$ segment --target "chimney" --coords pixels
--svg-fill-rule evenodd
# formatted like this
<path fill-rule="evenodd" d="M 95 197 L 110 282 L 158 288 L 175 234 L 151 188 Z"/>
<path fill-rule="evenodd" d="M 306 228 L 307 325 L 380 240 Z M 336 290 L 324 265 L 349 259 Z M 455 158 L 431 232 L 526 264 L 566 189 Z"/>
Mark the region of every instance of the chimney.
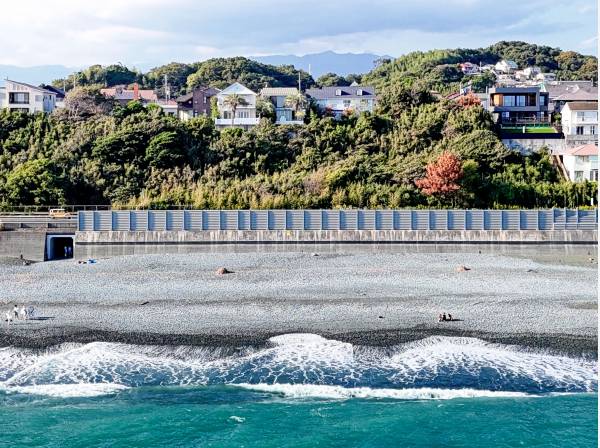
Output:
<path fill-rule="evenodd" d="M 134 83 L 133 90 L 133 100 L 137 101 L 138 99 L 139 101 L 139 88 L 138 83 Z"/>

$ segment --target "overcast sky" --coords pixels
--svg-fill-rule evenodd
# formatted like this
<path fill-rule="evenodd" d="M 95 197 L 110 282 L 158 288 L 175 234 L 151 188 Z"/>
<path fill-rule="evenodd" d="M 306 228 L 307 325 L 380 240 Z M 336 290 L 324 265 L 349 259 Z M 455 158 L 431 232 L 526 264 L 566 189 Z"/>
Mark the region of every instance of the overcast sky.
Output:
<path fill-rule="evenodd" d="M 595 54 L 597 45 L 596 0 L 330 0 L 20 0 L 3 2 L 0 47 L 0 63 L 24 66 L 55 64 L 78 67 L 96 63 L 105 64 L 119 62 L 131 66 L 158 65 L 172 61 L 191 62 L 218 56 L 285 54 L 303 54 L 332 50 L 338 52 L 367 52 L 397 56 L 411 51 L 437 48 L 480 47 L 502 40 L 522 40 Z"/>

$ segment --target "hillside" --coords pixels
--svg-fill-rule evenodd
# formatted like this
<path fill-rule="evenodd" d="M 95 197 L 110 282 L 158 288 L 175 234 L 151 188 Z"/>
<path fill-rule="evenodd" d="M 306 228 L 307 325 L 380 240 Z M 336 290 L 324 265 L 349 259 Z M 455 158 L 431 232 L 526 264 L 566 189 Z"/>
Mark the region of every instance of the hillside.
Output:
<path fill-rule="evenodd" d="M 416 86 L 445 93 L 458 90 L 460 83 L 466 81 L 465 77 L 458 66 L 459 63 L 467 61 L 477 64 L 494 64 L 502 59 L 512 59 L 521 67 L 536 65 L 544 72 L 555 72 L 558 79 L 591 79 L 597 82 L 597 59 L 593 56 L 585 56 L 572 51 L 563 51 L 558 48 L 518 42 L 510 42 L 502 41 L 485 48 L 435 50 L 424 52 L 413 52 L 380 65 L 363 77 L 363 83 L 371 83 L 381 88 L 394 84 L 406 86 Z M 488 74 L 467 77 L 473 82 L 474 89 L 482 91 L 493 82 L 493 78 Z"/>
<path fill-rule="evenodd" d="M 175 62 L 154 68 L 145 73 L 140 72 L 121 65 L 111 65 L 107 66 L 95 65 L 74 73 L 63 79 L 54 80 L 51 84 L 62 88 L 65 84 L 68 90 L 76 86 L 111 86 L 138 82 L 142 87 L 164 92 L 164 75 L 167 75 L 172 96 L 176 96 L 199 85 L 204 85 L 219 88 L 223 88 L 232 83 L 237 81 L 242 83 L 252 90 L 258 91 L 267 85 L 273 87 L 297 86 L 299 74 L 303 88 L 311 87 L 315 82 L 307 72 L 296 70 L 293 66 L 287 65 L 276 66 L 262 63 L 243 57 L 216 58 L 196 63 L 188 64 Z"/>

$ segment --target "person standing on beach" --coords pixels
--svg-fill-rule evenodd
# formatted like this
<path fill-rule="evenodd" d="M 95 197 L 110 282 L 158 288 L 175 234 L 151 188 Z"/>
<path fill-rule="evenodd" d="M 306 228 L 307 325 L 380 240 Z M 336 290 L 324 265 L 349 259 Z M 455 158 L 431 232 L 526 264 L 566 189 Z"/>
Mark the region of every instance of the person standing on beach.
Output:
<path fill-rule="evenodd" d="M 13 313 L 15 321 L 16 320 L 19 318 L 19 313 L 18 306 L 16 303 L 13 308 Z"/>

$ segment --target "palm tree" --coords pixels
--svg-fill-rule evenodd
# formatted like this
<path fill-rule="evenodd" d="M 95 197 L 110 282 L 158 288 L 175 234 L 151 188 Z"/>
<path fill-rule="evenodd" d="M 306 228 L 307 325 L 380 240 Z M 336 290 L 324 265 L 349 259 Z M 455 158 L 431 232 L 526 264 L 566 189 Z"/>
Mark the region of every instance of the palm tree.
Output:
<path fill-rule="evenodd" d="M 304 108 L 306 104 L 306 100 L 304 96 L 301 92 L 299 92 L 289 95 L 285 99 L 285 105 L 293 109 L 296 116 L 298 113 L 299 109 Z"/>
<path fill-rule="evenodd" d="M 244 106 L 248 104 L 248 103 L 243 97 L 238 94 L 234 93 L 234 94 L 229 95 L 223 100 L 223 104 L 231 109 L 232 113 L 232 126 L 234 126 L 234 123 L 236 111 L 239 106 Z"/>

